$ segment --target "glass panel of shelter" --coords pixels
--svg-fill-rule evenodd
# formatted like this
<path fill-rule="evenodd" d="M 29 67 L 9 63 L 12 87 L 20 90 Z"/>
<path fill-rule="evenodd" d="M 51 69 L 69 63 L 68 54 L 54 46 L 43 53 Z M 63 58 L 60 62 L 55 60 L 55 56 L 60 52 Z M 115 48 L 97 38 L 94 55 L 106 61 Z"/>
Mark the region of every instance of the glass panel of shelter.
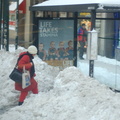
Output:
<path fill-rule="evenodd" d="M 97 13 L 96 20 L 96 26 L 95 30 L 99 31 L 98 32 L 98 56 L 97 60 L 94 61 L 94 77 L 102 83 L 105 84 L 110 87 L 115 89 L 120 90 L 120 79 L 119 81 L 120 75 L 119 77 L 120 71 L 120 67 L 119 63 L 120 59 L 120 49 L 120 27 L 119 20 L 116 21 L 116 25 L 117 23 L 119 27 L 115 30 L 117 25 L 115 26 L 114 16 L 113 13 Z M 79 44 L 77 44 L 77 67 L 81 69 L 81 70 L 84 74 L 89 75 L 89 60 L 86 59 L 86 45 L 85 48 L 84 56 L 85 60 L 80 60 L 79 57 Z M 37 16 L 39 17 L 43 17 L 58 18 L 72 18 L 74 17 L 73 13 L 67 12 L 43 12 L 41 16 Z M 81 12 L 83 13 L 78 13 L 78 26 L 84 24 L 86 25 L 87 32 L 91 30 L 91 20 L 90 22 L 91 14 L 89 13 L 85 13 Z M 62 70 L 63 68 L 63 62 L 61 63 L 48 61 L 49 64 L 54 66 L 53 63 L 57 66 L 60 66 Z M 116 37 L 116 39 L 114 35 L 118 36 Z M 68 66 L 70 65 L 66 65 L 66 67 Z M 106 73 L 110 72 L 109 73 L 109 74 Z M 105 78 L 104 76 L 102 75 L 105 75 Z M 39 11 L 38 13 L 40 13 Z M 104 79 L 102 78 L 104 77 Z M 119 41 L 116 41 L 117 40 Z"/>
<path fill-rule="evenodd" d="M 120 90 L 120 54 L 120 43 L 119 45 L 120 37 L 120 24 L 119 20 L 110 19 L 104 20 L 106 19 L 96 19 L 96 26 L 95 30 L 97 30 L 98 34 L 98 55 L 97 60 L 94 60 L 94 78 L 95 78 L 100 82 L 107 85 L 109 87 L 113 89 Z M 81 69 L 81 70 L 84 74 L 89 75 L 89 60 L 86 59 L 86 51 L 84 51 L 84 53 L 83 57 L 85 58 L 84 60 L 80 60 L 79 58 L 79 54 L 80 50 L 79 47 L 80 47 L 78 43 L 77 56 L 77 67 Z M 78 26 L 81 24 L 85 24 L 88 31 L 90 30 L 90 26 L 88 25 L 91 25 L 90 19 L 79 19 L 78 22 Z M 89 22 L 89 24 L 86 23 Z M 98 15 L 100 15 L 99 13 Z"/>
<path fill-rule="evenodd" d="M 119 20 L 112 20 L 108 19 L 106 20 L 96 20 L 97 27 L 98 31 L 98 58 L 95 62 L 95 76 L 100 82 L 105 84 L 109 87 L 113 89 L 120 90 L 120 69 L 120 59 L 119 52 L 120 54 L 119 43 L 119 28 L 120 24 Z M 98 74 L 97 72 L 97 68 L 99 72 Z M 102 70 L 99 70 L 100 69 Z"/>

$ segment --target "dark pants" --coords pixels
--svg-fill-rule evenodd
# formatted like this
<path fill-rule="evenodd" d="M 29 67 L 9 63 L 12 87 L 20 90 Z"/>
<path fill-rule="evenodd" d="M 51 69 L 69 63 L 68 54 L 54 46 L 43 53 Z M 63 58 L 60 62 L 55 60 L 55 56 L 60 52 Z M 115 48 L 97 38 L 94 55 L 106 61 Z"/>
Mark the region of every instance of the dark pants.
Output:
<path fill-rule="evenodd" d="M 79 55 L 80 58 L 83 58 L 84 51 L 85 49 L 84 50 L 85 42 L 79 41 L 80 44 Z"/>

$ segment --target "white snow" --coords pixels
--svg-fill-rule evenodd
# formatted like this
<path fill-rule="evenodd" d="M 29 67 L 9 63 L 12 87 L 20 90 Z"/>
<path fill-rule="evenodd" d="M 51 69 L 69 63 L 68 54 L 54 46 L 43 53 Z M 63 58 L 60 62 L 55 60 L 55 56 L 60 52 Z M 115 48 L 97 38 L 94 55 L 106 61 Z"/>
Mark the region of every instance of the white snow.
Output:
<path fill-rule="evenodd" d="M 106 6 L 116 6 L 116 7 L 120 6 L 120 0 L 108 0 L 110 1 L 106 0 L 82 0 L 84 1 L 78 0 L 49 0 L 35 5 L 32 7 L 43 6 L 54 6 L 69 5 L 74 5 L 89 4 L 98 4 Z"/>
<path fill-rule="evenodd" d="M 78 61 L 78 68 L 72 66 L 65 69 L 59 72 L 59 69 L 48 65 L 36 56 L 34 60 L 36 71 L 37 76 L 35 78 L 39 85 L 39 93 L 40 94 L 36 95 L 29 93 L 23 105 L 21 106 L 17 106 L 18 101 L 19 93 L 18 91 L 14 90 L 14 82 L 9 79 L 9 75 L 16 63 L 17 58 L 20 52 L 27 50 L 19 46 L 18 50 L 14 50 L 14 46 L 10 44 L 10 52 L 6 52 L 5 50 L 0 50 L 0 81 L 1 79 L 0 86 L 0 120 L 119 120 L 120 116 L 120 103 L 119 101 L 120 97 L 120 93 L 111 91 L 107 85 L 104 85 L 100 79 L 104 81 L 108 78 L 112 78 L 116 74 L 113 69 L 113 66 L 116 66 L 116 60 L 112 59 L 109 59 L 105 57 L 98 56 L 98 61 L 95 62 L 95 78 L 88 77 L 88 60 Z M 117 66 L 120 65 L 117 60 Z M 104 67 L 109 68 L 108 70 Z M 109 75 L 111 72 L 111 76 Z"/>

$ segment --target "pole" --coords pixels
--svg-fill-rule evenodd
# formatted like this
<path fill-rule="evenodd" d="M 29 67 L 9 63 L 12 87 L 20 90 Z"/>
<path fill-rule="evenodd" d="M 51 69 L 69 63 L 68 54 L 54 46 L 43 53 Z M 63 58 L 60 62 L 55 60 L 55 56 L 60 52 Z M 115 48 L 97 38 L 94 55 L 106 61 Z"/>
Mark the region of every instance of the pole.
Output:
<path fill-rule="evenodd" d="M 93 30 L 94 27 L 95 29 L 95 25 L 96 15 L 96 11 L 95 10 L 91 10 L 91 24 L 92 22 L 91 26 L 91 30 Z M 89 76 L 92 77 L 94 76 L 94 60 L 89 60 Z"/>
<path fill-rule="evenodd" d="M 16 15 L 16 32 L 15 45 L 15 49 L 19 48 L 18 47 L 18 25 L 19 13 L 19 0 L 17 0 L 17 4 Z"/>
<path fill-rule="evenodd" d="M 38 46 L 39 42 L 38 35 L 37 34 L 39 30 L 38 24 L 38 20 L 36 16 L 35 18 L 35 11 L 33 11 L 33 21 L 32 19 L 33 23 L 33 45 Z"/>
<path fill-rule="evenodd" d="M 74 62 L 74 66 L 78 67 L 77 66 L 77 20 L 78 12 L 75 12 L 74 15 L 74 57 L 73 55 L 74 59 L 73 57 Z"/>
<path fill-rule="evenodd" d="M 2 32 L 1 24 L 2 22 L 2 0 L 0 0 L 0 51 L 1 49 L 1 44 Z"/>
<path fill-rule="evenodd" d="M 5 0 L 7 1 L 3 1 L 3 46 L 4 48 L 4 44 L 6 48 L 6 51 L 9 51 L 9 0 Z"/>

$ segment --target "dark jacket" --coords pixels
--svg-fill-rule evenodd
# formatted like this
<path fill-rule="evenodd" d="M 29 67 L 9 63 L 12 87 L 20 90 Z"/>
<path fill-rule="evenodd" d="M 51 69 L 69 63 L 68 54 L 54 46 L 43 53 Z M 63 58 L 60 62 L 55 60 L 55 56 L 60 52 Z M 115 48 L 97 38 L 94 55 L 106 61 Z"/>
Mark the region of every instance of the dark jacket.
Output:
<path fill-rule="evenodd" d="M 82 28 L 81 26 L 78 30 L 78 31 L 77 35 L 78 33 L 77 40 L 79 41 L 86 42 L 87 38 L 87 30 Z"/>

